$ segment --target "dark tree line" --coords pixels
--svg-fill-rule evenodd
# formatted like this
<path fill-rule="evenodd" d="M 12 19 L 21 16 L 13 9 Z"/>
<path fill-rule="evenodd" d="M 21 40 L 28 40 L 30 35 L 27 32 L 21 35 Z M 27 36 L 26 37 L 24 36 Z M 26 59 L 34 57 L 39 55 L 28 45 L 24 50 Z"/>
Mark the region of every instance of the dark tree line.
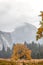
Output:
<path fill-rule="evenodd" d="M 30 43 L 24 42 L 25 46 L 26 44 L 27 46 L 32 52 L 31 54 L 32 58 L 36 59 L 40 59 L 43 58 L 43 45 L 39 44 L 41 43 L 36 43 L 32 41 L 32 43 Z"/>
<path fill-rule="evenodd" d="M 24 44 L 32 51 L 31 56 L 33 59 L 39 59 L 43 58 L 43 43 L 42 45 L 38 43 L 35 43 L 33 40 L 31 43 L 27 43 L 25 40 Z M 0 52 L 0 58 L 10 58 L 12 54 L 13 48 L 12 49 L 11 51 L 9 47 L 6 52 L 4 46 L 3 47 L 3 48 Z M 13 47 L 15 45 L 14 43 Z"/>
<path fill-rule="evenodd" d="M 7 51 L 5 51 L 4 44 L 2 50 L 0 50 L 0 58 L 10 58 L 10 57 L 12 53 L 13 52 L 9 49 L 11 48 L 7 48 Z"/>

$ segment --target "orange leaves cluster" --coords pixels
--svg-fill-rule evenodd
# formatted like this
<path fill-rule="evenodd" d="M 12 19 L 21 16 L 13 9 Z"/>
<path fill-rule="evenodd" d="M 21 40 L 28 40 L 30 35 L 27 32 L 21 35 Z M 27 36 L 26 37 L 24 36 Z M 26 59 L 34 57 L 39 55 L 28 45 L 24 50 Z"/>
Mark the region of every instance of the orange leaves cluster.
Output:
<path fill-rule="evenodd" d="M 43 27 L 39 27 L 41 28 L 38 28 L 36 39 L 37 40 L 41 38 L 42 36 L 43 38 Z"/>
<path fill-rule="evenodd" d="M 13 53 L 11 57 L 12 60 L 25 59 L 31 59 L 31 50 L 30 50 L 23 44 L 16 44 L 13 48 Z M 24 59 L 24 57 L 25 57 L 25 58 Z"/>

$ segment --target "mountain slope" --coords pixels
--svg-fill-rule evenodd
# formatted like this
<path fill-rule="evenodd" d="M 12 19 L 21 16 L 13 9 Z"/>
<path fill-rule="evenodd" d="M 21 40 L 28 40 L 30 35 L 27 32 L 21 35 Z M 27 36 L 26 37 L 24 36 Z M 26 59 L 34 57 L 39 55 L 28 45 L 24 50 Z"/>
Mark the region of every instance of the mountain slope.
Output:
<path fill-rule="evenodd" d="M 37 28 L 31 24 L 25 23 L 24 24 L 24 25 L 20 27 L 14 29 L 16 30 L 12 32 L 4 32 L 0 31 L 0 45 L 1 49 L 0 47 L 1 50 L 2 48 L 1 44 L 2 46 L 4 44 L 6 50 L 8 46 L 9 47 L 12 48 L 13 43 L 21 42 L 20 43 L 27 41 L 28 43 L 32 41 L 36 41 L 36 34 Z M 39 40 L 38 42 L 41 43 L 43 42 Z"/>
<path fill-rule="evenodd" d="M 0 45 L 1 48 L 0 49 L 3 48 L 3 44 L 5 48 L 6 51 L 8 46 L 9 48 L 12 42 L 11 33 L 7 32 L 4 32 L 0 31 L 0 43 L 1 47 Z"/>
<path fill-rule="evenodd" d="M 12 32 L 12 38 L 14 42 L 24 42 L 25 41 L 30 42 L 31 41 L 35 41 L 36 33 L 37 28 L 31 24 L 25 23 L 24 22 L 24 26 L 23 26 L 16 28 L 14 32 Z"/>

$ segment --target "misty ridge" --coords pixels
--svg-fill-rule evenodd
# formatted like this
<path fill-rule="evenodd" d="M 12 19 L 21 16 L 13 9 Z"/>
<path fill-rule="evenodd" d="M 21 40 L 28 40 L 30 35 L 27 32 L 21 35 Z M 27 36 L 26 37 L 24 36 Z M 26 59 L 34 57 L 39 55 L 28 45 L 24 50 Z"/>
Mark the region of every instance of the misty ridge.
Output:
<path fill-rule="evenodd" d="M 12 32 L 6 32 L 0 31 L 0 49 L 2 49 L 2 47 L 3 43 L 6 51 L 8 46 L 11 50 L 14 43 L 21 43 L 27 41 L 29 43 L 33 41 L 36 42 L 36 34 L 37 28 L 31 24 L 25 23 L 23 24 L 25 25 L 15 28 L 16 29 Z M 42 42 L 43 40 L 42 40 L 37 41 L 41 44 L 42 44 Z"/>

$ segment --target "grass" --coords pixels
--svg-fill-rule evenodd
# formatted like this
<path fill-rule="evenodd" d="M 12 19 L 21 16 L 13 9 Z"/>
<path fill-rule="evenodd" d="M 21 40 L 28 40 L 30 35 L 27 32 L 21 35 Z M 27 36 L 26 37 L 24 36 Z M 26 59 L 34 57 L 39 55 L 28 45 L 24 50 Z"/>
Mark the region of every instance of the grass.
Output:
<path fill-rule="evenodd" d="M 43 61 L 41 62 L 36 62 L 38 63 L 34 62 L 20 62 L 10 61 L 0 60 L 0 65 L 43 65 Z"/>

